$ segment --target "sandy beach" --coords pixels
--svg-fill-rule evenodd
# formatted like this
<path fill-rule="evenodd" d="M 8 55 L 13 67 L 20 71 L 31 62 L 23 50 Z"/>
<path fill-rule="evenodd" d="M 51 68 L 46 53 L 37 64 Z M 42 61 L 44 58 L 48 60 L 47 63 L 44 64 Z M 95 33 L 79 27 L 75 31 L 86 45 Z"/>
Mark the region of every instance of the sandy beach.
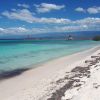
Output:
<path fill-rule="evenodd" d="M 100 68 L 99 58 L 100 60 L 100 54 L 99 56 L 100 51 L 100 47 L 95 47 L 88 50 L 81 52 L 76 53 L 69 56 L 66 56 L 49 61 L 43 64 L 38 65 L 38 67 L 30 70 L 26 71 L 20 75 L 14 77 L 1 81 L 0 82 L 0 100 L 98 100 L 94 98 L 94 97 L 99 95 L 100 88 L 96 93 L 95 90 L 96 92 L 95 88 L 93 92 L 91 87 L 93 83 L 94 84 L 94 88 L 99 87 L 99 83 L 100 83 L 99 77 L 95 77 L 99 75 L 100 71 L 100 70 L 96 70 L 99 66 Z M 77 84 L 77 88 L 73 88 L 74 85 L 72 84 Z M 90 97 L 89 98 L 89 94 L 94 94 L 94 96 Z M 79 75 L 77 76 L 77 70 L 76 69 L 78 68 L 78 71 Z M 90 67 L 91 61 L 90 61 L 91 59 L 93 63 Z M 86 95 L 84 94 L 86 90 L 87 91 L 88 91 Z M 78 82 L 74 79 L 78 79 L 79 80 Z M 83 75 L 83 70 L 84 72 L 85 75 Z M 96 81 L 97 79 L 98 83 L 94 81 Z M 78 77 L 81 76 L 82 76 L 82 78 Z M 94 67 L 94 66 L 98 66 L 98 67 Z M 80 68 L 82 71 L 79 70 Z M 90 57 L 93 56 L 93 58 Z M 75 77 L 76 74 L 77 77 L 76 77 Z M 71 81 L 74 80 L 76 81 Z"/>

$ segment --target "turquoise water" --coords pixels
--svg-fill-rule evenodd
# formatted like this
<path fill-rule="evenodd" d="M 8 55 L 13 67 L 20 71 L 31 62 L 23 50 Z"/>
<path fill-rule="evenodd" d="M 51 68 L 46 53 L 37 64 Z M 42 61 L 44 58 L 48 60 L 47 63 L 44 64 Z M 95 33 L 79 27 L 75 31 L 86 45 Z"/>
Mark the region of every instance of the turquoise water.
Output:
<path fill-rule="evenodd" d="M 90 41 L 91 40 L 87 41 L 88 40 L 82 41 L 71 41 L 57 40 L 53 41 L 55 40 L 49 41 L 51 40 L 44 40 L 46 41 L 41 40 L 39 41 L 29 41 L 21 42 L 13 41 L 7 42 L 9 41 L 3 41 L 5 42 L 0 41 L 0 73 L 4 71 L 9 71 L 21 68 L 35 67 L 30 65 L 32 65 L 41 63 L 46 61 L 49 60 L 53 59 L 57 57 L 68 55 L 81 51 L 85 50 L 94 46 L 99 45 L 100 42 Z"/>

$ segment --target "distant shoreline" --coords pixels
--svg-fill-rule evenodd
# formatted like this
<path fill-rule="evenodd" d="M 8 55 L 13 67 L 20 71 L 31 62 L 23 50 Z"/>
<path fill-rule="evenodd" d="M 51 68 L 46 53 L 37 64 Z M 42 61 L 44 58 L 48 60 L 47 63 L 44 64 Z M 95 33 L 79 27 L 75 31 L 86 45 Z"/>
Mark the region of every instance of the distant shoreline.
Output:
<path fill-rule="evenodd" d="M 15 38 L 12 38 L 8 39 L 0 39 L 1 40 L 51 40 L 49 39 L 53 40 L 51 39 L 56 40 L 65 40 L 65 38 L 29 38 L 31 39 L 23 38 L 17 38 L 19 39 Z"/>

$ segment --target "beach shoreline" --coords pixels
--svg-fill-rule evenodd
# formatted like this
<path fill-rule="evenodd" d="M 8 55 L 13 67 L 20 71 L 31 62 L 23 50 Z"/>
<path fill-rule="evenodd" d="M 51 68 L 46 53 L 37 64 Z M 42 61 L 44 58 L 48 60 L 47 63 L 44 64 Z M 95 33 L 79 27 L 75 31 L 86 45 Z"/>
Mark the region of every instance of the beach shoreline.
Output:
<path fill-rule="evenodd" d="M 95 47 L 88 50 L 80 52 L 67 56 L 58 58 L 47 62 L 43 64 L 38 65 L 39 67 L 29 70 L 26 71 L 20 75 L 0 82 L 0 91 L 2 91 L 2 93 L 0 93 L 0 99 L 5 100 L 25 100 L 23 99 L 30 100 L 46 100 L 46 98 L 56 90 L 59 86 L 55 86 L 55 82 L 65 76 L 66 72 L 69 72 L 74 68 L 79 65 L 100 49 L 100 47 Z M 60 86 L 63 86 L 65 84 L 61 83 Z M 19 99 L 16 99 L 17 98 Z"/>
<path fill-rule="evenodd" d="M 9 71 L 4 71 L 1 73 L 0 74 L 0 82 L 10 78 L 15 77 L 20 75 L 26 71 L 33 70 L 36 68 L 40 67 L 45 64 L 49 62 L 53 62 L 52 61 L 66 57 L 68 57 L 78 54 L 82 52 L 87 52 L 89 50 L 94 49 L 100 46 L 94 46 L 96 47 L 92 47 L 85 50 L 79 51 L 76 52 L 68 55 L 65 55 L 57 57 L 47 60 L 43 62 L 37 63 L 39 64 L 33 64 L 28 66 L 35 66 L 33 67 L 28 67 L 16 69 Z"/>

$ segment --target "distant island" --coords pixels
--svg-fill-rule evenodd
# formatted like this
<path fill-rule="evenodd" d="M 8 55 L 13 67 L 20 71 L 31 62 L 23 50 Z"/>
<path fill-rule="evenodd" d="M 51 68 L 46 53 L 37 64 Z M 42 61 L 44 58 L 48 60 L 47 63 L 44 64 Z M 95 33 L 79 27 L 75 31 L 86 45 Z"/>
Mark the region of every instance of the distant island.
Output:
<path fill-rule="evenodd" d="M 100 40 L 100 39 L 97 38 L 100 38 L 100 31 L 83 31 L 77 32 L 79 31 L 75 32 L 60 32 L 50 33 L 38 34 L 24 35 L 15 35 L 11 36 L 7 37 L 9 36 L 0 37 L 0 40 L 1 42 L 6 40 L 7 41 L 14 41 L 12 40 L 17 41 L 26 41 L 41 40 L 93 40 L 97 41 Z"/>

